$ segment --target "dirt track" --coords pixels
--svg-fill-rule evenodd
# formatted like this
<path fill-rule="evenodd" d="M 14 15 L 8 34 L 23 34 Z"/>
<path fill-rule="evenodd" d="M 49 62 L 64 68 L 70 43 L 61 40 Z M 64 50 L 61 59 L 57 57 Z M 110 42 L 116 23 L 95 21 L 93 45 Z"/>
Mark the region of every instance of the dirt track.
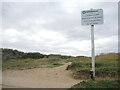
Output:
<path fill-rule="evenodd" d="M 71 76 L 71 72 L 66 70 L 66 67 L 71 63 L 66 63 L 62 66 L 53 68 L 39 68 L 33 69 L 17 70 L 7 70 L 3 71 L 3 88 L 69 88 L 73 85 L 79 82 L 80 82 L 80 80 L 76 80 Z"/>

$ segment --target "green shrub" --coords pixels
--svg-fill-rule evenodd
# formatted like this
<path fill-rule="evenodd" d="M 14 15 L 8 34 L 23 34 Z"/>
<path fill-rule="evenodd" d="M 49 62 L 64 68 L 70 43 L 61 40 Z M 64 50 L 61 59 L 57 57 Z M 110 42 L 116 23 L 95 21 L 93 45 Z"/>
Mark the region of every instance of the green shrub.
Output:
<path fill-rule="evenodd" d="M 118 75 L 118 67 L 110 67 L 112 68 L 108 67 L 104 67 L 100 68 L 96 68 L 96 75 L 99 76 L 114 76 Z"/>
<path fill-rule="evenodd" d="M 60 66 L 64 64 L 55 63 L 51 65 L 57 66 Z"/>

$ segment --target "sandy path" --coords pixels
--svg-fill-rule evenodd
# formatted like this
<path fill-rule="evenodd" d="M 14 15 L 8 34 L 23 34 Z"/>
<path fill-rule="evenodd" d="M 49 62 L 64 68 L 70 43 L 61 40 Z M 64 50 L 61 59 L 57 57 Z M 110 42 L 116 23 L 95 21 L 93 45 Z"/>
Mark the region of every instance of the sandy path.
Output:
<path fill-rule="evenodd" d="M 65 63 L 65 64 L 59 67 L 51 68 L 38 68 L 34 69 L 18 70 L 7 70 L 3 71 L 3 87 L 6 88 L 12 87 L 17 88 L 69 88 L 73 85 L 79 82 L 80 82 L 80 80 L 76 80 L 71 76 L 71 72 L 66 70 L 66 67 L 71 63 Z"/>

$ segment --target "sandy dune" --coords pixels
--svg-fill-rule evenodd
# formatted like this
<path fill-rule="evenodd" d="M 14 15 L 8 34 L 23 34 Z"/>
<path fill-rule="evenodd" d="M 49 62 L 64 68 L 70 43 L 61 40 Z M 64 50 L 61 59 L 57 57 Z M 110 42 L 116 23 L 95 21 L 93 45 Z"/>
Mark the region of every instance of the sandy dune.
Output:
<path fill-rule="evenodd" d="M 66 70 L 66 67 L 71 63 L 64 63 L 64 65 L 59 67 L 51 68 L 39 68 L 33 69 L 17 70 L 7 70 L 3 71 L 3 88 L 12 88 L 10 87 L 19 88 L 69 88 L 73 85 L 81 81 L 79 80 L 75 80 L 71 75 L 72 73 L 71 72 Z"/>

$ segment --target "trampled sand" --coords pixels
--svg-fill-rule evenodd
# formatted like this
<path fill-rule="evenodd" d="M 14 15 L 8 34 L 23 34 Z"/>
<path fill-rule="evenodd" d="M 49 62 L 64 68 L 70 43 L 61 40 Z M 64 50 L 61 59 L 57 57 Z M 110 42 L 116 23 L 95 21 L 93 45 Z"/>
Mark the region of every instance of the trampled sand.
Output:
<path fill-rule="evenodd" d="M 80 81 L 81 80 L 76 80 L 72 77 L 72 73 L 71 71 L 67 71 L 66 68 L 70 63 L 64 63 L 64 65 L 58 67 L 50 68 L 39 68 L 31 69 L 17 70 L 13 70 L 7 69 L 9 70 L 4 70 L 2 74 L 3 74 L 3 78 L 2 76 L 3 82 L 3 88 L 69 88 L 75 84 L 79 83 Z"/>

